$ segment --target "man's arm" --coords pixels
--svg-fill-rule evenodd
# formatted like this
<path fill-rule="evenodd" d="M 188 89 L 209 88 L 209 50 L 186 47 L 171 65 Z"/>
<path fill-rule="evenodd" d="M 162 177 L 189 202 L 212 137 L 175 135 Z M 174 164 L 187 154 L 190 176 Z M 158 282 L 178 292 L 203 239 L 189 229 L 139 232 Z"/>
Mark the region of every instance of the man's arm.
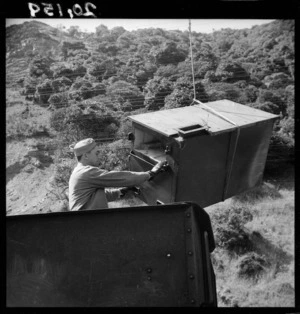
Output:
<path fill-rule="evenodd" d="M 167 163 L 163 161 L 164 162 L 160 162 L 151 169 L 151 171 L 143 172 L 121 171 L 104 171 L 95 167 L 90 167 L 86 174 L 86 178 L 91 185 L 95 185 L 95 187 L 103 187 L 101 188 L 110 187 L 126 187 L 140 185 L 146 181 L 152 178 L 160 172 Z"/>

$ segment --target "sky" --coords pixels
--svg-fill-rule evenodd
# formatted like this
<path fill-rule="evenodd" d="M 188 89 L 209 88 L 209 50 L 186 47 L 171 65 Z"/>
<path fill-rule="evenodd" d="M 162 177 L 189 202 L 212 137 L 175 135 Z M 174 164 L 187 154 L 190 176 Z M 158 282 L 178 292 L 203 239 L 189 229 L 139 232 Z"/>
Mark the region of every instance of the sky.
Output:
<path fill-rule="evenodd" d="M 179 30 L 184 31 L 189 29 L 189 19 L 109 19 L 91 18 L 83 19 L 79 18 L 75 19 L 44 19 L 32 18 L 30 19 L 6 19 L 6 26 L 9 26 L 13 24 L 20 24 L 29 21 L 36 20 L 54 27 L 61 24 L 67 29 L 71 26 L 79 26 L 80 31 L 95 32 L 96 27 L 102 24 L 107 26 L 109 30 L 117 26 L 122 26 L 129 31 L 145 28 L 161 28 L 167 30 Z M 275 20 L 263 19 L 191 19 L 191 31 L 203 33 L 210 33 L 215 30 L 219 30 L 223 28 L 240 29 L 251 28 L 252 26 L 264 24 L 271 22 Z"/>

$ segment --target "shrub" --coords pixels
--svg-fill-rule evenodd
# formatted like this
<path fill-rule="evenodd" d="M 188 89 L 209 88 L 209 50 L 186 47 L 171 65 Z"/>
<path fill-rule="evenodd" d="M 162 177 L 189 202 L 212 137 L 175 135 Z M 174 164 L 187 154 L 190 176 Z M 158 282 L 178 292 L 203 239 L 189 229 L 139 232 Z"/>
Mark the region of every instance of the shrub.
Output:
<path fill-rule="evenodd" d="M 39 77 L 43 75 L 45 75 L 49 77 L 52 77 L 52 71 L 50 70 L 50 66 L 53 61 L 52 59 L 48 57 L 36 56 L 31 63 L 29 69 L 29 75 L 33 77 Z"/>
<path fill-rule="evenodd" d="M 48 101 L 50 97 L 53 92 L 52 84 L 51 80 L 48 79 L 38 85 L 37 88 L 36 95 L 39 99 L 39 100 L 42 104 L 46 104 Z"/>
<path fill-rule="evenodd" d="M 268 260 L 263 256 L 257 254 L 253 252 L 247 254 L 241 258 L 240 259 L 238 263 L 238 271 L 237 273 L 238 277 L 245 279 L 250 279 L 256 281 L 265 273 L 267 269 L 270 264 Z"/>
<path fill-rule="evenodd" d="M 293 138 L 286 134 L 282 132 L 274 132 L 271 138 L 266 164 L 264 175 L 266 177 L 271 177 L 276 176 L 282 172 L 286 169 L 288 165 L 293 165 L 295 162 L 295 155 L 294 157 L 295 149 L 295 142 Z"/>
<path fill-rule="evenodd" d="M 65 77 L 58 77 L 58 78 L 53 80 L 52 82 L 52 86 L 53 90 L 57 93 L 65 91 L 68 88 L 72 85 L 72 81 L 69 79 Z"/>
<path fill-rule="evenodd" d="M 229 208 L 220 210 L 212 213 L 211 217 L 215 232 L 216 246 L 226 249 L 231 253 L 242 254 L 251 250 L 253 246 L 249 236 L 244 229 L 244 224 L 253 219 L 253 217 L 249 209 L 245 207 L 239 206 L 234 206 Z"/>
<path fill-rule="evenodd" d="M 57 109 L 68 106 L 69 101 L 68 98 L 68 93 L 66 92 L 60 92 L 62 93 L 52 94 L 50 97 L 48 101 L 53 108 L 56 109 Z"/>
<path fill-rule="evenodd" d="M 24 81 L 24 88 L 23 93 L 26 97 L 26 99 L 33 97 L 36 91 L 37 81 L 37 80 L 30 78 L 26 78 Z"/>
<path fill-rule="evenodd" d="M 129 170 L 128 165 L 128 157 L 130 153 L 131 148 L 128 144 L 128 141 L 124 140 L 117 140 L 117 141 L 107 144 L 102 144 L 101 147 L 100 157 L 101 161 L 101 168 L 104 168 L 110 171 L 113 170 Z"/>
<path fill-rule="evenodd" d="M 63 138 L 64 142 L 69 144 L 80 139 L 89 137 L 98 138 L 113 138 L 118 130 L 119 124 L 119 117 L 112 111 L 108 109 L 102 108 L 104 110 L 92 111 L 87 113 L 77 105 L 72 105 L 67 108 L 62 108 L 59 110 L 53 112 L 50 119 L 50 123 L 51 127 L 60 133 L 61 138 Z"/>
<path fill-rule="evenodd" d="M 107 87 L 107 91 L 106 93 L 112 100 L 117 102 L 121 104 L 121 109 L 126 102 L 126 107 L 130 107 L 129 103 L 131 104 L 132 108 L 139 108 L 143 107 L 144 101 L 144 97 L 138 87 L 131 84 L 125 81 L 120 80 L 113 83 L 109 86 Z"/>

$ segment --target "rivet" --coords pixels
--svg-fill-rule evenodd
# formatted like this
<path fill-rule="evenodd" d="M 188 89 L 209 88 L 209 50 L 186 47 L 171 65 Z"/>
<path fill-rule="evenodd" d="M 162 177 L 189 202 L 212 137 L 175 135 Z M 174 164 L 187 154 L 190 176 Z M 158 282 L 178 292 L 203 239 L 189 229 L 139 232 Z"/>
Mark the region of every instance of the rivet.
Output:
<path fill-rule="evenodd" d="M 149 276 L 146 278 L 150 281 L 151 281 L 151 277 Z"/>
<path fill-rule="evenodd" d="M 186 217 L 190 217 L 192 215 L 190 213 L 186 213 Z"/>
<path fill-rule="evenodd" d="M 191 232 L 191 228 L 188 228 L 187 231 L 189 234 Z"/>
<path fill-rule="evenodd" d="M 190 279 L 194 279 L 194 275 L 192 273 L 189 277 Z"/>
<path fill-rule="evenodd" d="M 192 299 L 189 301 L 193 304 L 196 302 L 194 301 L 196 300 Z"/>
<path fill-rule="evenodd" d="M 167 258 L 171 258 L 171 254 L 169 253 L 165 256 L 167 256 Z"/>
<path fill-rule="evenodd" d="M 150 269 L 149 267 L 147 270 L 148 273 L 151 273 L 152 271 L 151 267 Z"/>
<path fill-rule="evenodd" d="M 192 256 L 193 254 L 192 250 L 191 252 L 190 250 L 188 253 L 189 256 Z"/>

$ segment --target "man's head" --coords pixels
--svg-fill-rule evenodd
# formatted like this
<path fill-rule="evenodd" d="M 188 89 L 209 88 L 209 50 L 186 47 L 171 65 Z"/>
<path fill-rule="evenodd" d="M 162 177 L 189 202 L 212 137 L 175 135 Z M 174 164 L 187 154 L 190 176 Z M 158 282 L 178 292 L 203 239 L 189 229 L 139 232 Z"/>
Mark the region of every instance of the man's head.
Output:
<path fill-rule="evenodd" d="M 99 164 L 99 157 L 98 159 L 99 154 L 99 150 L 97 145 L 95 141 L 91 138 L 87 138 L 77 143 L 73 148 L 74 153 L 78 161 L 85 165 L 96 166 L 100 165 Z"/>

